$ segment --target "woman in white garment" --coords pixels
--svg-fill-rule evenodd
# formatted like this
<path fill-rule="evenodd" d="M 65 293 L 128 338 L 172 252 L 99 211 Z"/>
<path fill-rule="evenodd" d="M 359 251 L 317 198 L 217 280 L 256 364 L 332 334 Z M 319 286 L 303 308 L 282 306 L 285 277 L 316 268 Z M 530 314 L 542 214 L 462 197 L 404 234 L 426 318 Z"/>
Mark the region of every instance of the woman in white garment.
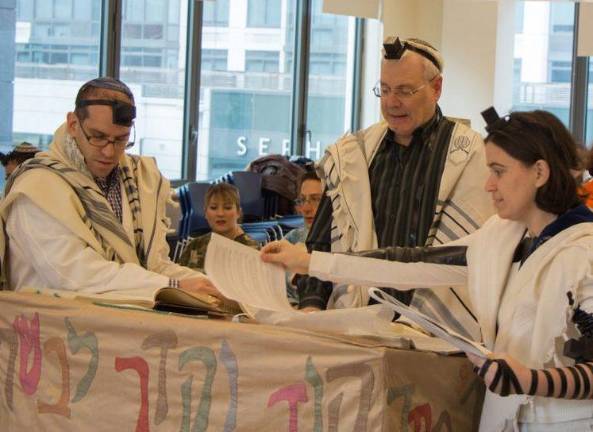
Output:
<path fill-rule="evenodd" d="M 490 193 L 498 212 L 478 231 L 449 245 L 431 248 L 392 248 L 364 252 L 358 255 L 319 253 L 308 254 L 301 248 L 281 242 L 271 243 L 262 250 L 264 261 L 279 263 L 293 271 L 336 282 L 397 288 L 467 286 L 473 309 L 481 328 L 484 343 L 493 353 L 488 360 L 468 355 L 488 387 L 480 427 L 480 431 L 593 431 L 593 213 L 579 202 L 576 183 L 570 171 L 580 167 L 575 142 L 561 122 L 551 114 L 543 111 L 513 113 L 503 118 L 490 118 L 486 143 L 487 163 L 491 173 L 484 188 Z"/>

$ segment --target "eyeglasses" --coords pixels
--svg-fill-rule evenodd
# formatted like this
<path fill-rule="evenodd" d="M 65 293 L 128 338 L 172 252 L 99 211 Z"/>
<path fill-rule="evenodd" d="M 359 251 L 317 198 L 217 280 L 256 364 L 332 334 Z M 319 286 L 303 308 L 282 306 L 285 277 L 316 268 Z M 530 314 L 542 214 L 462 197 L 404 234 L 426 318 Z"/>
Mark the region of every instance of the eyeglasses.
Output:
<path fill-rule="evenodd" d="M 322 197 L 319 195 L 311 195 L 313 196 L 305 197 L 300 197 L 295 200 L 295 205 L 299 207 L 305 205 L 303 204 L 308 203 L 314 206 L 318 206 L 320 202 Z"/>
<path fill-rule="evenodd" d="M 89 144 L 95 147 L 100 148 L 105 148 L 109 143 L 113 144 L 115 148 L 122 149 L 127 149 L 132 147 L 135 143 L 135 125 L 132 125 L 133 133 L 133 138 L 130 142 L 129 137 L 124 139 L 110 139 L 106 137 L 91 136 L 87 133 L 82 125 L 82 123 L 79 119 L 79 124 L 82 132 Z"/>
<path fill-rule="evenodd" d="M 424 88 L 436 78 L 440 74 L 436 74 L 433 78 L 421 85 L 415 88 L 405 87 L 407 86 L 399 87 L 394 88 L 396 89 L 391 89 L 389 86 L 383 85 L 379 82 L 376 85 L 372 90 L 375 96 L 381 98 L 386 98 L 392 93 L 400 99 L 406 99 L 410 98 Z"/>

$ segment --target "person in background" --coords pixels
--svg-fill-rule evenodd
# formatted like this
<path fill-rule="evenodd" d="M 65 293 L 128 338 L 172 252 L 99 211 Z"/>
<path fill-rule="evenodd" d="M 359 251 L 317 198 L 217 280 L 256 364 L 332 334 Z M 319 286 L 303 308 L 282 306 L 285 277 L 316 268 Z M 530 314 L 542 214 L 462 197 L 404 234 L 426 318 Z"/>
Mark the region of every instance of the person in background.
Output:
<path fill-rule="evenodd" d="M 287 233 L 284 239 L 293 244 L 302 243 L 304 244 L 311 226 L 314 220 L 319 204 L 323 195 L 321 180 L 314 170 L 309 170 L 301 178 L 298 197 L 295 201 L 295 207 L 298 213 L 303 216 L 304 226 L 299 228 L 294 229 Z M 294 274 L 287 272 L 286 284 L 287 286 L 287 296 L 292 306 L 298 306 L 298 294 L 297 287 L 292 282 Z"/>
<path fill-rule="evenodd" d="M 36 153 L 40 151 L 38 148 L 27 142 L 23 142 L 13 149 L 13 150 L 6 154 L 0 153 L 0 161 L 4 167 L 5 173 L 5 179 L 7 179 L 14 171 L 17 167 L 25 161 L 34 157 Z"/>
<path fill-rule="evenodd" d="M 246 234 L 238 223 L 241 217 L 240 197 L 238 189 L 234 186 L 228 183 L 219 183 L 212 186 L 207 190 L 204 202 L 205 217 L 212 231 L 194 239 L 186 246 L 179 260 L 179 264 L 201 271 L 204 269 L 205 258 L 208 245 L 210 241 L 212 232 L 256 249 L 258 248 L 258 243 Z"/>
<path fill-rule="evenodd" d="M 300 243 L 304 243 L 307 237 L 310 228 L 313 223 L 318 207 L 323 195 L 321 180 L 315 171 L 307 171 L 301 178 L 298 197 L 295 201 L 295 205 L 297 212 L 303 216 L 304 226 L 290 231 L 284 238 L 292 244 Z"/>
<path fill-rule="evenodd" d="M 121 81 L 110 77 L 100 77 L 85 83 L 79 90 L 74 103 L 74 110 L 66 114 L 66 120 L 55 132 L 48 151 L 40 153 L 17 168 L 7 180 L 5 197 L 0 204 L 0 215 L 4 230 L 0 228 L 0 254 L 2 275 L 7 289 L 18 290 L 25 288 L 61 290 L 91 294 L 124 293 L 131 297 L 152 298 L 159 289 L 167 286 L 198 294 L 220 295 L 206 275 L 173 263 L 169 258 L 169 249 L 166 239 L 167 226 L 165 207 L 170 192 L 169 182 L 161 174 L 154 159 L 125 153 L 134 145 L 134 123 L 136 112 L 134 97 L 129 87 Z"/>
<path fill-rule="evenodd" d="M 584 204 L 588 207 L 593 209 L 593 178 L 590 177 L 593 176 L 593 147 L 585 158 L 585 170 L 588 175 L 589 179 L 584 181 L 579 188 L 579 194 Z"/>
<path fill-rule="evenodd" d="M 477 231 L 451 243 L 436 247 L 391 247 L 361 252 L 357 256 L 316 252 L 309 256 L 303 249 L 284 242 L 273 242 L 262 249 L 264 261 L 281 263 L 291 271 L 308 272 L 322 279 L 406 289 L 420 285 L 432 287 L 435 291 L 444 287 L 467 285 L 486 348 L 492 352 L 483 358 L 467 353 L 488 388 L 483 406 L 480 432 L 511 432 L 590 431 L 593 427 L 593 236 L 593 212 L 580 202 L 574 174 L 582 165 L 571 134 L 557 117 L 545 111 L 512 112 L 503 118 L 495 116 L 488 123 L 485 151 L 490 174 L 484 185 L 498 211 Z"/>

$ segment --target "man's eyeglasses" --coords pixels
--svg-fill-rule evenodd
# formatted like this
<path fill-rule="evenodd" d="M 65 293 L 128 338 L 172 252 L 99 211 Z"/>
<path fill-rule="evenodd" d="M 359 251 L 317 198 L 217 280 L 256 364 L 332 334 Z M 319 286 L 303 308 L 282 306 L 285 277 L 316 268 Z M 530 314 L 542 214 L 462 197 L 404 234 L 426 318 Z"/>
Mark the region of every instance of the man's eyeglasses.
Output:
<path fill-rule="evenodd" d="M 381 98 L 388 97 L 392 92 L 397 97 L 401 99 L 405 99 L 413 97 L 417 93 L 424 88 L 436 78 L 440 74 L 436 74 L 433 78 L 421 85 L 415 88 L 407 87 L 408 86 L 396 87 L 395 89 L 391 89 L 389 86 L 383 85 L 379 82 L 376 85 L 372 90 L 375 96 Z"/>
<path fill-rule="evenodd" d="M 93 146 L 98 148 L 102 148 L 106 147 L 110 143 L 114 145 L 114 147 L 121 149 L 127 149 L 132 147 L 135 143 L 135 125 L 132 125 L 133 135 L 133 139 L 130 141 L 129 136 L 124 139 L 110 139 L 104 136 L 92 136 L 87 133 L 82 125 L 82 121 L 78 121 L 82 132 L 89 144 Z"/>
<path fill-rule="evenodd" d="M 304 197 L 300 197 L 295 200 L 295 205 L 299 207 L 305 205 L 303 204 L 308 203 L 314 206 L 318 206 L 321 200 L 321 196 L 319 195 L 311 195 L 313 196 Z"/>

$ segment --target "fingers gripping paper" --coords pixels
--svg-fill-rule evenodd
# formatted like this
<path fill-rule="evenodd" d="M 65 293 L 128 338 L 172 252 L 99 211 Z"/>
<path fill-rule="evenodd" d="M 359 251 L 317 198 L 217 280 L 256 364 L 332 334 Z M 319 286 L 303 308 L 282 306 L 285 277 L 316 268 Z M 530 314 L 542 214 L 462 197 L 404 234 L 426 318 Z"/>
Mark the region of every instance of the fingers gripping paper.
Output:
<path fill-rule="evenodd" d="M 490 351 L 481 345 L 457 333 L 422 313 L 405 305 L 393 297 L 377 288 L 369 288 L 369 294 L 372 298 L 381 303 L 388 306 L 397 312 L 415 323 L 425 330 L 444 340 L 463 351 L 474 354 L 480 357 L 487 357 Z"/>
<path fill-rule="evenodd" d="M 213 233 L 209 243 L 205 260 L 205 272 L 220 292 L 225 296 L 239 302 L 247 313 L 252 316 L 260 309 L 276 311 L 285 311 L 294 312 L 288 301 L 285 290 L 285 273 L 280 267 L 262 262 L 258 251 L 234 241 Z"/>

